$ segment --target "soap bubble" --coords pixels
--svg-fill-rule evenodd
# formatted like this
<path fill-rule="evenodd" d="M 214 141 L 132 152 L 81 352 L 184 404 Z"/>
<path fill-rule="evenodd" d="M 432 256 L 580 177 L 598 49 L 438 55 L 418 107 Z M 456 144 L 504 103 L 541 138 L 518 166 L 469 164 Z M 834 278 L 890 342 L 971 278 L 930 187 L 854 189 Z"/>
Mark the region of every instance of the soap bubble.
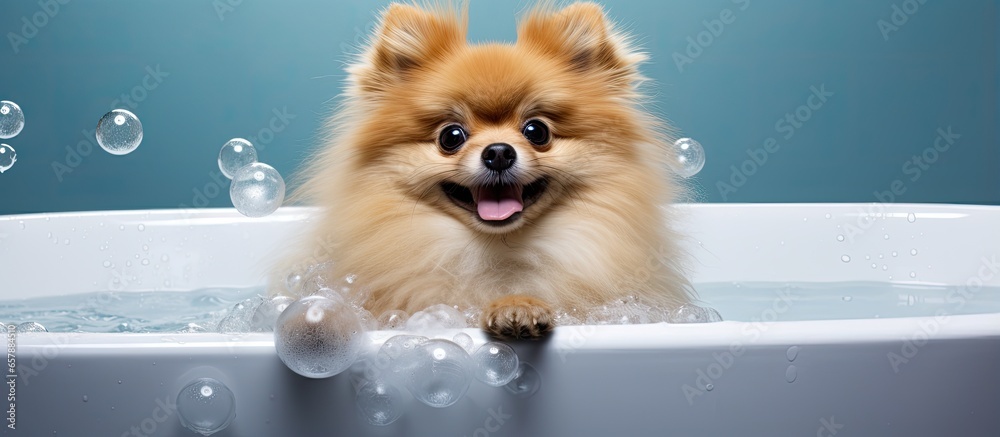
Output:
<path fill-rule="evenodd" d="M 290 369 L 299 374 L 311 378 L 326 378 L 340 373 L 349 368 L 359 354 L 365 343 L 366 336 L 358 317 L 347 304 L 319 296 L 311 296 L 299 300 L 289 305 L 279 317 L 275 326 L 275 346 L 279 357 Z"/>
<path fill-rule="evenodd" d="M 6 101 L 0 101 L 0 139 L 9 139 L 14 137 L 20 133 L 24 126 L 25 119 L 22 110 L 15 102 Z"/>
<path fill-rule="evenodd" d="M 286 278 L 285 283 L 287 291 L 294 293 L 298 292 L 301 288 L 303 280 L 301 272 L 290 272 Z"/>
<path fill-rule="evenodd" d="M 406 323 L 407 330 L 414 331 L 429 331 L 446 329 L 463 328 L 467 327 L 465 314 L 450 306 L 442 304 L 438 304 L 427 308 L 412 315 Z"/>
<path fill-rule="evenodd" d="M 476 327 L 480 325 L 481 318 L 483 312 L 481 308 L 477 307 L 469 307 L 464 310 L 463 313 L 465 317 L 467 327 Z"/>
<path fill-rule="evenodd" d="M 0 173 L 3 173 L 13 167 L 17 160 L 16 152 L 13 147 L 6 144 L 0 144 Z"/>
<path fill-rule="evenodd" d="M 45 332 L 48 330 L 42 325 L 36 322 L 25 322 L 18 325 L 15 330 L 18 333 Z"/>
<path fill-rule="evenodd" d="M 232 179 L 238 170 L 250 164 L 257 162 L 257 152 L 253 145 L 247 140 L 240 138 L 234 138 L 225 143 L 221 148 L 218 159 L 218 164 L 221 171 L 227 178 Z"/>
<path fill-rule="evenodd" d="M 416 366 L 416 359 L 402 359 L 414 351 L 421 345 L 430 340 L 427 337 L 411 335 L 396 335 L 386 340 L 376 353 L 374 360 L 376 364 L 376 369 L 380 377 L 401 384 L 405 383 L 404 376 L 412 372 Z"/>
<path fill-rule="evenodd" d="M 508 345 L 496 342 L 488 342 L 479 348 L 472 356 L 475 366 L 474 376 L 480 381 L 494 387 L 504 386 L 512 381 L 517 375 L 519 360 L 515 351 Z"/>
<path fill-rule="evenodd" d="M 708 307 L 702 307 L 691 304 L 683 304 L 670 313 L 670 323 L 706 323 L 723 321 L 722 317 L 715 309 Z"/>
<path fill-rule="evenodd" d="M 396 386 L 380 381 L 369 381 L 363 385 L 356 395 L 355 402 L 359 412 L 371 425 L 382 426 L 391 424 L 402 415 L 404 398 L 402 393 Z"/>
<path fill-rule="evenodd" d="M 380 329 L 389 330 L 400 330 L 405 328 L 409 316 L 405 311 L 399 310 L 389 310 L 378 317 L 378 325 Z"/>
<path fill-rule="evenodd" d="M 410 366 L 409 371 L 404 373 L 405 382 L 410 392 L 417 400 L 431 407 L 442 408 L 452 405 L 460 400 L 469 388 L 471 377 L 470 373 L 471 361 L 468 353 L 458 345 L 448 340 L 432 339 L 418 346 L 415 351 L 402 356 L 399 360 Z"/>
<path fill-rule="evenodd" d="M 280 174 L 272 167 L 266 164 L 258 162 L 245 166 L 236 172 L 233 178 L 230 190 L 231 201 L 239 212 L 248 217 L 262 217 L 271 214 L 282 204 L 285 194 L 285 184 Z"/>
<path fill-rule="evenodd" d="M 301 291 L 304 295 L 315 294 L 325 288 L 330 288 L 331 283 L 328 281 L 326 276 L 332 267 L 332 262 L 323 263 L 311 266 L 301 275 L 301 280 L 300 287 Z"/>
<path fill-rule="evenodd" d="M 98 123 L 95 135 L 98 143 L 105 151 L 114 155 L 124 155 L 132 152 L 139 146 L 143 138 L 143 131 L 141 122 L 132 112 L 122 109 L 115 109 L 103 116 Z"/>
<path fill-rule="evenodd" d="M 188 429 L 206 436 L 216 433 L 228 427 L 235 417 L 236 411 L 236 402 L 235 397 L 231 390 L 221 382 L 211 378 L 199 378 L 183 388 L 177 396 L 176 407 L 182 425 Z"/>
<path fill-rule="evenodd" d="M 255 310 L 251 318 L 250 325 L 250 330 L 256 332 L 270 332 L 274 330 L 275 324 L 280 314 L 295 300 L 289 297 L 279 295 L 263 301 Z"/>
<path fill-rule="evenodd" d="M 540 389 L 541 383 L 541 379 L 540 375 L 534 367 L 527 363 L 522 362 L 519 365 L 514 379 L 504 386 L 508 392 L 520 398 L 528 398 L 534 395 Z"/>
<path fill-rule="evenodd" d="M 251 327 L 251 320 L 258 307 L 266 300 L 258 295 L 238 303 L 232 307 L 228 313 L 219 323 L 216 330 L 221 333 L 242 333 L 249 332 Z"/>
<path fill-rule="evenodd" d="M 472 337 L 468 334 L 464 332 L 460 332 L 454 336 L 452 341 L 460 346 L 468 352 L 472 353 L 474 345 L 474 341 Z"/>
<path fill-rule="evenodd" d="M 685 178 L 689 178 L 695 175 L 701 171 L 705 164 L 705 153 L 702 145 L 698 142 L 690 138 L 681 138 L 674 143 L 674 148 L 678 162 L 677 171 L 679 175 Z"/>
<path fill-rule="evenodd" d="M 413 335 L 396 335 L 386 340 L 379 349 L 378 354 L 383 355 L 389 360 L 397 360 L 407 354 L 416 350 L 417 347 L 429 341 L 429 337 Z"/>
<path fill-rule="evenodd" d="M 571 326 L 582 325 L 584 322 L 577 317 L 577 311 L 570 312 L 566 311 L 558 311 L 555 315 L 555 326 Z"/>

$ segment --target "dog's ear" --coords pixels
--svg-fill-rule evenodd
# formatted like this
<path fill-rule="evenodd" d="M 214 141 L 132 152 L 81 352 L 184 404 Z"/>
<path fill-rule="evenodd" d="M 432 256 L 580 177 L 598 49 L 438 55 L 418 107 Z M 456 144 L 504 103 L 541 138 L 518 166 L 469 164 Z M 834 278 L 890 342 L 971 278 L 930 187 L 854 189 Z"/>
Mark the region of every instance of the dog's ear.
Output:
<path fill-rule="evenodd" d="M 638 72 L 637 65 L 646 59 L 646 55 L 632 50 L 628 37 L 617 32 L 606 17 L 602 8 L 594 3 L 582 2 L 570 5 L 560 10 L 554 10 L 547 6 L 542 6 L 531 11 L 523 18 L 518 28 L 518 44 L 536 49 L 552 56 L 561 57 L 575 69 L 582 72 L 594 72 L 599 71 L 612 73 L 612 77 L 627 78 Z"/>
<path fill-rule="evenodd" d="M 371 91 L 384 90 L 386 86 L 397 82 L 413 71 L 465 44 L 467 25 L 466 7 L 458 10 L 450 6 L 438 6 L 431 9 L 424 9 L 414 6 L 394 3 L 383 12 L 379 26 L 368 48 L 363 56 L 362 62 L 351 67 L 349 71 L 357 77 L 363 89 Z"/>

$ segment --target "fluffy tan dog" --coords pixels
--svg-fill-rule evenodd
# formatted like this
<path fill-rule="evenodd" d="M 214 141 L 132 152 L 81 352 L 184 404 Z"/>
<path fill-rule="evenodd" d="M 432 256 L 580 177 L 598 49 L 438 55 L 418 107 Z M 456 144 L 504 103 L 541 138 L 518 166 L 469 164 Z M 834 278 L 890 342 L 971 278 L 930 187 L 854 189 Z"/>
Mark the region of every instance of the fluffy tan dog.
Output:
<path fill-rule="evenodd" d="M 667 166 L 673 161 L 664 126 L 642 108 L 638 64 L 646 58 L 612 27 L 599 5 L 579 2 L 559 10 L 537 7 L 520 20 L 516 44 L 469 45 L 466 40 L 467 21 L 464 9 L 393 4 L 384 12 L 379 28 L 362 56 L 350 68 L 344 105 L 330 123 L 331 136 L 307 169 L 307 180 L 299 194 L 323 209 L 307 239 L 313 247 L 302 253 L 323 254 L 310 262 L 332 261 L 323 275 L 335 278 L 353 274 L 369 291 L 364 306 L 375 315 L 394 308 L 412 313 L 435 304 L 482 308 L 481 327 L 497 338 L 538 338 L 553 329 L 555 309 L 584 308 L 630 297 L 652 306 L 668 309 L 690 301 L 689 288 L 678 267 L 679 255 L 665 206 L 680 190 Z"/>

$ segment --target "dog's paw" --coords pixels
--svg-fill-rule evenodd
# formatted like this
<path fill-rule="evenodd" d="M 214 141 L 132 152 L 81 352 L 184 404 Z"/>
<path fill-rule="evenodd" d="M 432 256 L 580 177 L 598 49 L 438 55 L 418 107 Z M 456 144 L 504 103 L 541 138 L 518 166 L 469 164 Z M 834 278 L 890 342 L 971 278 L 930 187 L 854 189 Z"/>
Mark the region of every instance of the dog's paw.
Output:
<path fill-rule="evenodd" d="M 554 324 L 554 314 L 551 308 L 541 300 L 526 296 L 514 295 L 501 298 L 493 302 L 484 310 L 481 321 L 483 329 L 494 338 L 506 340 L 521 339 L 540 339 L 553 330 Z"/>

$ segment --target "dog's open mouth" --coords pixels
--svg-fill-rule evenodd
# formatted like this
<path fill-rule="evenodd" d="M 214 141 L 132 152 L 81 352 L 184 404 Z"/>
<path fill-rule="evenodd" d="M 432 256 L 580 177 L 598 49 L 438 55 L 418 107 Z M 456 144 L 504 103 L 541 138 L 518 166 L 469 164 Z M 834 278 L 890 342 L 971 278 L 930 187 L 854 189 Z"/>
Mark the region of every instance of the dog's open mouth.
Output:
<path fill-rule="evenodd" d="M 487 185 L 472 187 L 468 187 L 452 182 L 442 182 L 441 187 L 445 194 L 457 205 L 476 214 L 485 225 L 502 226 L 514 222 L 520 217 L 523 210 L 536 202 L 548 187 L 548 178 L 542 177 L 527 185 Z"/>

